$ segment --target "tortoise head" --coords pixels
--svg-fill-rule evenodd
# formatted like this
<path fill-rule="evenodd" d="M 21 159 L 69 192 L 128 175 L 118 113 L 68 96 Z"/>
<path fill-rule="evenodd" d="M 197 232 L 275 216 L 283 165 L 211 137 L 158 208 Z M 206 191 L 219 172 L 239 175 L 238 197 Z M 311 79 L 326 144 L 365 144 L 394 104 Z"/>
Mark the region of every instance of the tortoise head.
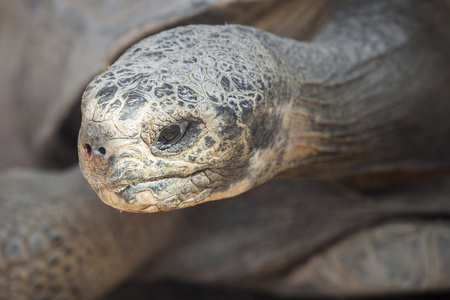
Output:
<path fill-rule="evenodd" d="M 282 114 L 278 107 L 280 91 L 283 87 L 282 78 L 273 74 L 280 74 L 283 63 L 277 60 L 253 33 L 252 29 L 240 26 L 188 26 L 167 31 L 143 40 L 130 48 L 106 71 L 95 78 L 88 86 L 83 96 L 82 105 L 83 118 L 78 141 L 80 166 L 84 175 L 103 201 L 121 210 L 140 212 L 149 212 L 186 207 L 203 202 L 237 195 L 274 176 L 282 156 L 279 152 L 283 149 Z"/>

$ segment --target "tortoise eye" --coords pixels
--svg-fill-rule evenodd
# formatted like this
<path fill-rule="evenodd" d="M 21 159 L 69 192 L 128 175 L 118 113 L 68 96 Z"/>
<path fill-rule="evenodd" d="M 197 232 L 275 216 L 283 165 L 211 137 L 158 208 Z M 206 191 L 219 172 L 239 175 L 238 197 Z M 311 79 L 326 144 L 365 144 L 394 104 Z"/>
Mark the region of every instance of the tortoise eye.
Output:
<path fill-rule="evenodd" d="M 164 128 L 160 131 L 156 145 L 158 149 L 162 150 L 168 148 L 180 140 L 183 135 L 184 135 L 188 122 L 184 121 L 180 121 L 172 124 Z"/>
<path fill-rule="evenodd" d="M 178 125 L 172 125 L 168 127 L 167 127 L 161 131 L 158 141 L 162 141 L 168 143 L 175 141 L 181 134 L 181 127 Z"/>

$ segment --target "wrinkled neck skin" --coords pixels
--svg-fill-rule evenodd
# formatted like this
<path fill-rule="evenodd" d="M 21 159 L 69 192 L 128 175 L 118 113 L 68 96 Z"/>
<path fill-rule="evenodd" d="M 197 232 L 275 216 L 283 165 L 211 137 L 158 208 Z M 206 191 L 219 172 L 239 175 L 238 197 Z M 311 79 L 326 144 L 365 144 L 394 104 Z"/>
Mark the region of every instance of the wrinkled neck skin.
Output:
<path fill-rule="evenodd" d="M 448 105 L 443 97 L 432 95 L 430 91 L 438 89 L 448 78 L 448 61 L 443 60 L 444 55 L 433 49 L 434 44 L 409 2 L 393 1 L 355 1 L 340 8 L 313 42 L 307 43 L 272 37 L 271 42 L 287 65 L 290 81 L 290 100 L 286 101 L 285 128 L 289 128 L 287 147 L 280 176 L 316 176 L 331 179 L 352 177 L 370 173 L 384 174 L 398 171 L 417 172 L 442 166 L 443 156 L 448 168 L 449 157 L 441 150 L 449 147 L 448 142 L 442 140 L 442 131 L 449 133 L 445 112 Z M 429 103 L 422 108 L 423 103 Z"/>

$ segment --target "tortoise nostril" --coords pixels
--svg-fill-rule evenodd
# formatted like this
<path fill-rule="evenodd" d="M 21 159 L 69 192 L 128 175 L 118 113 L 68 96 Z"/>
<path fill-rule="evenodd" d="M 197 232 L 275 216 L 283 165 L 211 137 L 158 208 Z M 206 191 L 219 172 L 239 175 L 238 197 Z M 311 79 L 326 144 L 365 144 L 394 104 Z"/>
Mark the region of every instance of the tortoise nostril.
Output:
<path fill-rule="evenodd" d="M 90 145 L 89 144 L 85 144 L 84 147 L 88 155 L 90 156 L 92 152 L 92 149 Z"/>
<path fill-rule="evenodd" d="M 103 147 L 101 147 L 97 150 L 101 153 L 99 154 L 105 155 L 106 153 L 106 149 Z"/>

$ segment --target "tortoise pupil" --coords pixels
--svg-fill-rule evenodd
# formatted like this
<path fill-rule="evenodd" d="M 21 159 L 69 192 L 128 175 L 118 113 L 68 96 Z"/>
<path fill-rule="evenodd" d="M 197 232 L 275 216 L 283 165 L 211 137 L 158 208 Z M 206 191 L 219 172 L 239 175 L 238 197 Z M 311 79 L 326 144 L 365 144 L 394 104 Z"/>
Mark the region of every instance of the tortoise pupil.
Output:
<path fill-rule="evenodd" d="M 177 139 L 181 133 L 181 129 L 179 125 L 171 125 L 163 130 L 160 135 L 159 139 L 161 142 L 161 140 L 165 142 L 171 142 Z"/>
<path fill-rule="evenodd" d="M 188 125 L 188 121 L 187 121 L 181 120 L 183 121 L 178 121 L 169 125 L 161 130 L 159 134 L 158 139 L 156 142 L 156 146 L 159 150 L 163 150 L 168 148 L 170 147 L 179 141 L 183 136 L 186 130 Z"/>

